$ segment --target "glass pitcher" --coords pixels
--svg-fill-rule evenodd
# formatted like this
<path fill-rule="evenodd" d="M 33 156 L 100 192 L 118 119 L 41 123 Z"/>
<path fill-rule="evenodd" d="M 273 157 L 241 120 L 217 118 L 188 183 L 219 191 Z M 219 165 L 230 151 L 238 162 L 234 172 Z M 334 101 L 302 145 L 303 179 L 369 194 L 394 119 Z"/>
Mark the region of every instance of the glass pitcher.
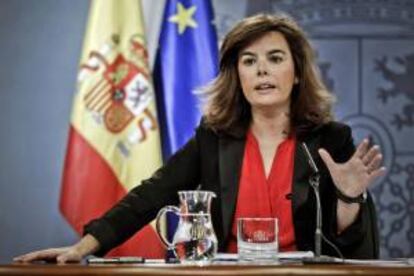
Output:
<path fill-rule="evenodd" d="M 214 258 L 217 252 L 217 239 L 212 225 L 210 207 L 212 198 L 216 197 L 215 193 L 208 191 L 179 191 L 180 208 L 173 206 L 167 206 L 161 209 L 157 215 L 156 222 L 157 233 L 161 240 L 167 248 L 172 250 L 181 263 L 194 264 L 207 264 Z M 165 238 L 160 230 L 160 218 L 167 212 L 173 212 L 178 216 L 179 220 L 177 228 L 171 243 Z"/>

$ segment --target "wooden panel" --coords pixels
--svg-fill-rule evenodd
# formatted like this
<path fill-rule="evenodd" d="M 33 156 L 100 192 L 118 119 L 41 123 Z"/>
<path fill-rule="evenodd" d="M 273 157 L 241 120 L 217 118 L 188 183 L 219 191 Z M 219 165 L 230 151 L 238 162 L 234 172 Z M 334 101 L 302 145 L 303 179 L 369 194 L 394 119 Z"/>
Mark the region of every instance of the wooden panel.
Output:
<path fill-rule="evenodd" d="M 160 267 L 144 265 L 91 265 L 71 264 L 63 265 L 49 264 L 45 265 L 33 264 L 12 264 L 0 266 L 0 275 L 111 275 L 196 275 L 201 276 L 208 275 L 212 275 L 216 276 L 221 275 L 367 275 L 378 276 L 385 275 L 389 276 L 398 275 L 414 275 L 414 267 L 404 266 L 393 267 L 345 265 L 289 265 L 267 266 L 233 265 L 217 265 L 200 267 L 194 266 L 189 266 L 171 265 Z"/>

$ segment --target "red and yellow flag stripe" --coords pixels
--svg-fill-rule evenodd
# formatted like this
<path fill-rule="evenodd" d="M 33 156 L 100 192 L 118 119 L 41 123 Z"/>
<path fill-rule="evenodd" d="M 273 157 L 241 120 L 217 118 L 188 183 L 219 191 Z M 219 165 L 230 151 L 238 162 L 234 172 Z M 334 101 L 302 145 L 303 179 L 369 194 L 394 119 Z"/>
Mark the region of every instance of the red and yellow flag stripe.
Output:
<path fill-rule="evenodd" d="M 74 99 L 67 153 L 64 169 L 60 208 L 64 215 L 77 232 L 81 233 L 83 225 L 92 219 L 100 216 L 121 198 L 129 190 L 151 175 L 162 163 L 159 131 L 152 82 L 148 65 L 148 58 L 140 4 L 138 0 L 96 0 L 91 2 L 90 12 L 81 59 L 76 93 Z M 148 226 L 116 251 L 116 255 L 139 255 L 147 257 L 163 257 L 164 251 L 152 226 Z"/>

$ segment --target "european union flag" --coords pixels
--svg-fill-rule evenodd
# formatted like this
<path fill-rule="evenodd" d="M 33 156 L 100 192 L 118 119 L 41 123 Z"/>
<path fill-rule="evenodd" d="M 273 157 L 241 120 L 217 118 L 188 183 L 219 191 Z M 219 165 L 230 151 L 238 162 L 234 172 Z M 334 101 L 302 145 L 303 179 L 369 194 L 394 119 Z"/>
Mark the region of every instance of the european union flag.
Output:
<path fill-rule="evenodd" d="M 162 23 L 159 44 L 154 71 L 154 80 L 157 98 L 158 111 L 162 133 L 164 157 L 168 157 L 184 144 L 193 135 L 195 126 L 199 123 L 200 118 L 199 103 L 194 92 L 197 88 L 205 85 L 216 76 L 218 67 L 218 48 L 216 30 L 213 24 L 214 14 L 210 0 L 167 0 Z"/>

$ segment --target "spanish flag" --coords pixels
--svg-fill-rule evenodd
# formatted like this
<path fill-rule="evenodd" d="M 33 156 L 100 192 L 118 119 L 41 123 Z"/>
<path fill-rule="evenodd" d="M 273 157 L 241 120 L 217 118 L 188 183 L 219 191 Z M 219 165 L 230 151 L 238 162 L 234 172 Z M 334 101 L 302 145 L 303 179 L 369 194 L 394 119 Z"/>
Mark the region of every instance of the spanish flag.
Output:
<path fill-rule="evenodd" d="M 155 100 L 148 60 L 141 8 L 139 0 L 94 0 L 91 4 L 80 64 L 77 87 L 74 99 L 62 184 L 60 208 L 64 216 L 80 235 L 85 223 L 100 216 L 117 202 L 129 190 L 151 175 L 162 163 L 159 128 L 158 127 Z M 154 228 L 150 224 L 123 245 L 111 251 L 110 255 L 139 255 L 149 258 L 164 257 L 164 250 L 156 235 Z"/>

